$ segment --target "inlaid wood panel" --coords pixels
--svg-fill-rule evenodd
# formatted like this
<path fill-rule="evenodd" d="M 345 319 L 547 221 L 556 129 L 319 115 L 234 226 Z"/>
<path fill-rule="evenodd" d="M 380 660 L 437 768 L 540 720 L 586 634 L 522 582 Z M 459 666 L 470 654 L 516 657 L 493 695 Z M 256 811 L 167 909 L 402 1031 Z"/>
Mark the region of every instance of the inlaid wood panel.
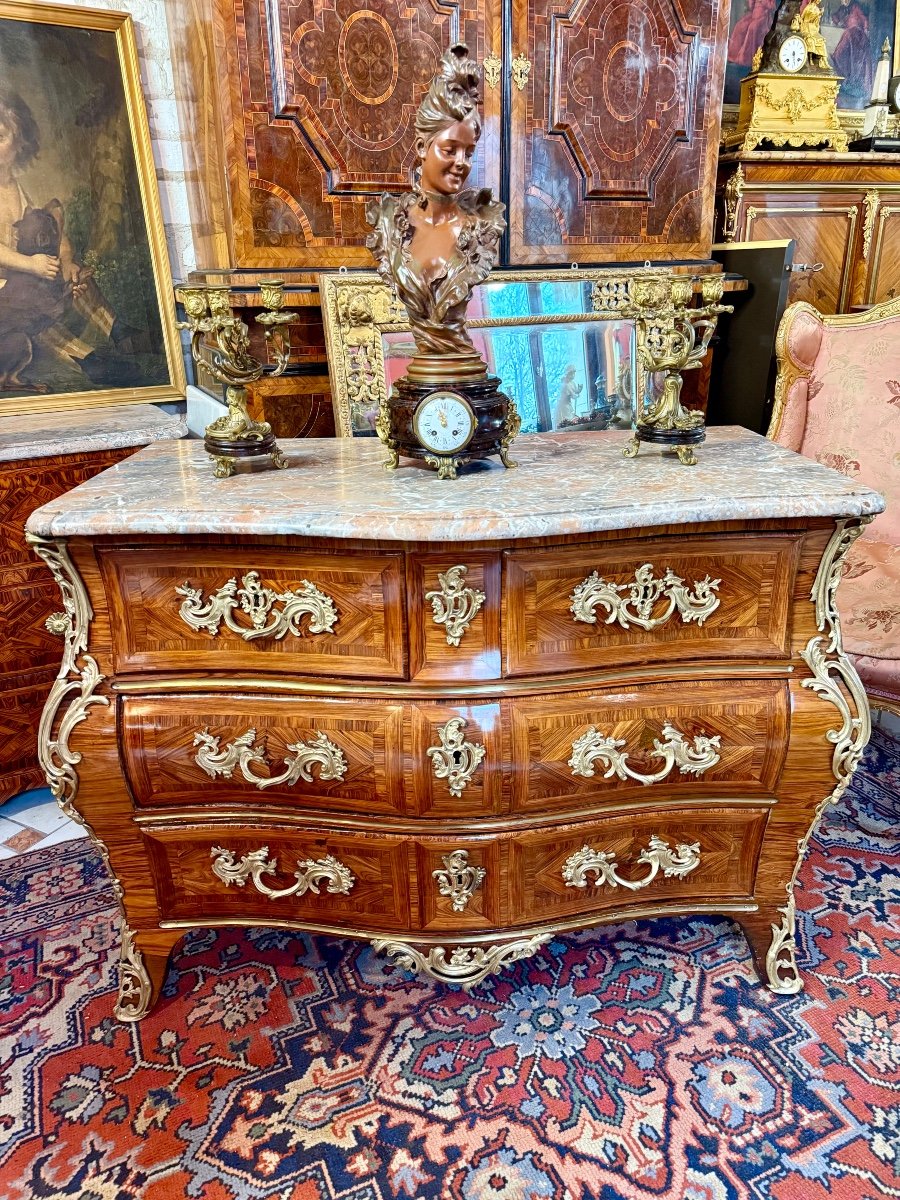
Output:
<path fill-rule="evenodd" d="M 863 198 L 861 193 L 832 194 L 774 192 L 753 195 L 744 210 L 742 241 L 796 240 L 794 263 L 812 266 L 822 263 L 822 269 L 814 272 L 796 270 L 791 274 L 788 302 L 805 300 L 825 312 L 844 312 L 849 302 L 857 237 L 863 221 Z"/>
<path fill-rule="evenodd" d="M 134 452 L 134 448 L 15 460 L 0 463 L 0 686 L 3 692 L 4 718 L 0 725 L 0 803 L 44 781 L 37 757 L 37 732 L 43 706 L 62 657 L 62 639 L 46 630 L 46 618 L 63 608 L 59 589 L 46 565 L 37 559 L 24 537 L 25 522 L 31 512 Z"/>
<path fill-rule="evenodd" d="M 410 555 L 408 560 L 411 676 L 418 682 L 437 680 L 480 680 L 496 678 L 500 676 L 500 607 L 501 566 L 499 554 L 483 555 L 468 553 L 462 558 L 458 555 Z M 431 593 L 438 598 L 438 614 L 442 616 L 448 607 L 439 600 L 452 596 L 453 588 L 442 590 L 440 577 L 460 566 L 466 569 L 458 577 L 468 591 L 484 596 L 473 617 L 458 634 L 458 645 L 451 644 L 447 635 L 454 636 L 454 626 L 436 621 L 433 601 L 427 598 Z M 453 607 L 450 614 L 466 611 Z"/>
<path fill-rule="evenodd" d="M 0 628 L 3 632 L 0 642 L 0 678 L 38 668 L 57 668 L 61 660 L 63 639 L 47 630 L 45 622 L 51 613 L 61 611 L 63 606 L 59 590 L 44 562 L 34 559 L 14 567 L 0 568 Z"/>
<path fill-rule="evenodd" d="M 52 667 L 16 676 L 7 675 L 3 678 L 2 715 L 0 722 L 0 803 L 26 790 L 44 784 L 44 776 L 37 759 L 37 730 L 41 712 L 56 673 Z"/>
<path fill-rule="evenodd" d="M 512 49 L 529 57 L 532 65 L 524 91 L 513 86 L 510 192 L 511 253 L 514 263 L 708 256 L 712 238 L 714 189 L 729 4 L 713 0 L 688 0 L 675 8 L 664 0 L 561 0 L 524 0 L 513 7 Z"/>
<path fill-rule="evenodd" d="M 113 639 L 116 670 L 126 672 L 154 669 L 294 672 L 316 675 L 403 678 L 406 672 L 406 653 L 403 629 L 403 556 L 399 554 L 334 554 L 291 551 L 259 546 L 204 552 L 201 562 L 192 550 L 118 550 L 101 553 L 102 568 L 113 613 Z M 302 588 L 307 581 L 331 600 L 338 615 L 331 631 L 311 632 L 309 617 L 300 617 L 297 632 L 248 640 L 220 623 L 217 633 L 194 629 L 179 615 L 185 597 L 176 590 L 186 584 L 201 590 L 204 604 L 234 579 L 238 599 L 248 572 L 258 571 L 260 585 L 282 595 Z M 250 617 L 236 608 L 236 622 L 251 630 Z M 284 612 L 285 605 L 278 602 L 272 613 Z"/>
<path fill-rule="evenodd" d="M 869 252 L 869 270 L 865 298 L 866 304 L 879 304 L 900 294 L 900 190 L 883 197 L 874 217 L 874 224 Z"/>
<path fill-rule="evenodd" d="M 192 695 L 128 698 L 121 702 L 120 729 L 124 767 L 136 802 L 140 807 L 183 806 L 261 805 L 365 814 L 397 814 L 403 812 L 402 743 L 403 705 L 324 698 L 311 701 L 296 697 L 242 699 Z M 345 760 L 332 771 L 324 770 L 321 762 L 313 761 L 304 772 L 312 776 L 260 789 L 255 783 L 284 774 L 286 761 L 297 757 L 292 747 L 312 744 L 322 734 Z M 236 763 L 228 772 L 211 773 L 203 768 L 205 739 L 195 742 L 195 735 L 206 730 L 219 744 L 212 756 L 221 755 L 249 730 L 255 731 L 248 748 L 262 753 L 263 761 L 248 762 L 244 772 Z"/>
<path fill-rule="evenodd" d="M 222 825 L 155 827 L 143 831 L 163 920 L 195 920 L 199 918 L 268 918 L 274 922 L 300 919 L 351 928 L 401 928 L 409 924 L 409 880 L 407 846 L 402 839 L 388 836 L 330 834 L 309 830 L 282 831 L 270 826 Z M 213 872 L 214 846 L 231 851 L 235 862 L 267 846 L 266 860 L 276 864 L 275 872 L 261 875 L 262 882 L 273 891 L 293 886 L 299 862 L 320 860 L 332 856 L 352 873 L 354 883 L 347 894 L 328 892 L 326 882 L 319 883 L 319 891 L 273 899 L 259 891 L 249 879 L 242 888 L 235 883 L 227 885 Z"/>
<path fill-rule="evenodd" d="M 502 808 L 502 747 L 499 703 L 422 703 L 410 705 L 406 747 L 407 789 L 411 804 L 419 815 L 446 819 L 496 813 Z M 465 783 L 453 790 L 453 776 L 439 778 L 435 767 L 452 761 L 465 768 L 467 751 L 449 755 L 428 755 L 431 749 L 439 750 L 446 741 L 454 745 L 454 739 L 446 734 L 442 740 L 441 731 L 447 731 L 448 723 L 460 721 L 458 740 L 485 751 L 483 756 L 471 772 L 465 772 Z"/>
<path fill-rule="evenodd" d="M 504 672 L 513 676 L 539 672 L 587 669 L 613 663 L 648 662 L 699 655 L 716 657 L 767 656 L 787 657 L 790 632 L 788 622 L 791 593 L 801 538 L 793 536 L 737 537 L 708 541 L 699 536 L 691 540 L 671 539 L 547 551 L 515 550 L 505 553 Z M 596 624 L 577 619 L 572 610 L 574 590 L 596 571 L 601 580 L 621 587 L 620 598 L 627 599 L 638 570 L 648 563 L 656 580 L 662 579 L 668 569 L 681 578 L 690 592 L 705 578 L 719 582 L 713 593 L 720 603 L 703 621 L 685 621 L 676 608 L 664 623 L 648 631 L 633 619 L 634 603 L 626 610 L 627 629 L 600 604 L 595 607 Z M 669 607 L 663 594 L 649 611 L 654 620 Z"/>
<path fill-rule="evenodd" d="M 661 810 L 645 817 L 613 816 L 596 823 L 526 833 L 513 840 L 510 849 L 510 905 L 517 921 L 545 921 L 632 904 L 668 903 L 688 905 L 715 900 L 745 901 L 752 898 L 756 868 L 768 816 L 765 809 Z M 663 839 L 675 854 L 678 844 L 697 848 L 698 865 L 682 877 L 666 876 L 661 869 L 649 884 L 634 892 L 608 883 L 595 886 L 595 875 L 588 874 L 586 887 L 567 886 L 562 871 L 568 859 L 586 847 L 614 857 L 619 875 L 633 883 L 648 877 L 651 867 L 640 859 L 640 854 L 647 849 L 653 836 Z"/>
<path fill-rule="evenodd" d="M 366 201 L 383 190 L 407 190 L 415 162 L 414 114 L 447 46 L 462 39 L 479 60 L 499 48 L 499 26 L 483 0 L 431 4 L 426 0 L 379 0 L 364 7 L 331 0 L 217 0 L 227 56 L 223 78 L 227 83 L 231 113 L 226 132 L 236 266 L 371 265 L 364 214 Z M 487 92 L 484 105 L 485 130 L 471 183 L 497 187 L 499 93 Z"/>
<path fill-rule="evenodd" d="M 654 684 L 639 688 L 569 693 L 563 696 L 514 699 L 507 701 L 511 734 L 511 802 L 513 811 L 551 811 L 629 798 L 643 803 L 662 790 L 667 795 L 771 795 L 775 789 L 787 742 L 790 703 L 786 684 L 775 681 L 693 681 L 690 685 Z M 655 744 L 666 745 L 664 726 L 674 727 L 692 746 L 696 737 L 719 738 L 718 762 L 698 773 L 680 771 L 677 762 L 661 782 L 645 784 L 630 777 L 619 778 L 611 759 L 597 758 L 592 764 L 593 776 L 576 775 L 571 764 L 575 743 L 593 727 L 603 736 L 621 743 L 614 752 L 627 756 L 627 766 L 639 775 L 654 775 L 666 765 L 666 759 L 654 753 Z"/>

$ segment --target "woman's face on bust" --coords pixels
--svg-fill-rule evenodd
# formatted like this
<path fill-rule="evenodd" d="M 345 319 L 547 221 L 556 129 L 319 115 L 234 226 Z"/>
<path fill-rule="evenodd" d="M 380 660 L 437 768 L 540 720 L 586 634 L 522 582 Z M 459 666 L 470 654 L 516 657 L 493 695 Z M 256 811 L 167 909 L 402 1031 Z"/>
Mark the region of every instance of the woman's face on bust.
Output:
<path fill-rule="evenodd" d="M 421 186 L 424 190 L 446 195 L 455 195 L 462 190 L 470 171 L 472 160 L 480 131 L 480 125 L 476 116 L 471 115 L 463 120 L 455 123 L 440 132 L 426 147 L 420 140 L 419 151 L 422 161 Z"/>

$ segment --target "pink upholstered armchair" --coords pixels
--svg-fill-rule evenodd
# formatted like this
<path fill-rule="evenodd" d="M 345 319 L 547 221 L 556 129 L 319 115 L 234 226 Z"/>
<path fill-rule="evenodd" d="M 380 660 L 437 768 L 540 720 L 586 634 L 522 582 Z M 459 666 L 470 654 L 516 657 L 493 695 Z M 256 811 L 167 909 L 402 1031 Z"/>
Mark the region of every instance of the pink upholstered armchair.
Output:
<path fill-rule="evenodd" d="M 776 338 L 778 370 L 774 408 L 767 437 L 881 491 L 887 499 L 887 510 L 875 519 L 851 548 L 837 596 L 845 649 L 850 653 L 874 706 L 900 713 L 900 302 L 900 297 L 856 315 L 824 316 L 804 301 L 787 308 Z"/>

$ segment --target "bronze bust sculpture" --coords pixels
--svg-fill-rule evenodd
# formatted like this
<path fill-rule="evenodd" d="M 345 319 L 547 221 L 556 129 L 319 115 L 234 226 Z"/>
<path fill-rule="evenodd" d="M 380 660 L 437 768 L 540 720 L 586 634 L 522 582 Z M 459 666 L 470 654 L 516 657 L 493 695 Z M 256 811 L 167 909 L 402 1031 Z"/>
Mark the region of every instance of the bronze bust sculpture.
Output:
<path fill-rule="evenodd" d="M 443 54 L 440 68 L 417 112 L 415 127 L 419 166 L 414 190 L 398 197 L 386 193 L 368 206 L 367 219 L 373 230 L 366 242 L 377 260 L 379 272 L 407 309 L 417 352 L 379 418 L 378 432 L 393 456 L 385 466 L 398 466 L 398 450 L 438 467 L 439 477 L 455 477 L 457 467 L 467 460 L 499 454 L 505 465 L 513 465 L 505 453 L 520 424 L 513 402 L 498 391 L 499 380 L 487 373 L 487 365 L 474 346 L 466 327 L 465 312 L 474 287 L 485 280 L 497 258 L 499 241 L 505 229 L 504 204 L 493 200 L 490 189 L 464 189 L 482 127 L 477 106 L 479 71 L 466 46 L 457 43 Z M 416 427 L 416 411 L 439 390 L 460 402 L 450 408 L 458 415 L 463 404 L 472 410 L 471 430 L 464 445 L 447 444 L 444 454 L 437 451 Z M 446 423 L 443 409 L 436 414 Z"/>

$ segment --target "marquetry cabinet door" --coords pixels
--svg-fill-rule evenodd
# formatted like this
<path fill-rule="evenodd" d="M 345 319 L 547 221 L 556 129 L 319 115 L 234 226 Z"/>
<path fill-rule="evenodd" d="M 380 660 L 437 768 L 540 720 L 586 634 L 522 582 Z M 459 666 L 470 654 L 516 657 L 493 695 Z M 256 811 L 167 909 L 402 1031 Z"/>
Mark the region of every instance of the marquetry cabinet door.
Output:
<path fill-rule="evenodd" d="M 218 83 L 226 91 L 225 146 L 231 198 L 235 263 L 242 266 L 281 267 L 372 266 L 366 245 L 365 205 L 382 191 L 408 191 L 415 162 L 414 115 L 446 47 L 463 40 L 480 62 L 500 46 L 499 16 L 493 24 L 484 0 L 449 0 L 438 5 L 425 0 L 384 0 L 359 6 L 328 0 L 221 0 L 219 28 L 226 59 Z M 499 190 L 499 92 L 486 91 L 482 112 L 484 132 L 470 183 Z"/>
<path fill-rule="evenodd" d="M 663 0 L 645 0 L 639 5 L 610 0 L 515 0 L 512 11 L 512 50 L 521 65 L 512 78 L 510 200 L 511 261 L 517 264 L 566 261 L 593 262 L 635 258 L 635 243 L 641 243 L 640 258 L 707 257 L 710 251 L 724 58 L 721 48 L 727 38 L 728 5 L 721 0 L 688 0 L 675 7 Z"/>
<path fill-rule="evenodd" d="M 873 208 L 867 231 L 869 236 L 864 244 L 864 255 L 867 266 L 866 283 L 863 300 L 866 304 L 878 304 L 894 298 L 900 293 L 900 190 L 889 193 L 877 194 L 877 203 Z"/>
<path fill-rule="evenodd" d="M 852 301 L 853 274 L 859 248 L 858 244 L 865 218 L 864 193 L 859 190 L 840 192 L 774 190 L 749 195 L 738 218 L 740 241 L 795 240 L 794 266 L 789 287 L 789 302 L 807 301 L 826 314 L 844 312 Z"/>

